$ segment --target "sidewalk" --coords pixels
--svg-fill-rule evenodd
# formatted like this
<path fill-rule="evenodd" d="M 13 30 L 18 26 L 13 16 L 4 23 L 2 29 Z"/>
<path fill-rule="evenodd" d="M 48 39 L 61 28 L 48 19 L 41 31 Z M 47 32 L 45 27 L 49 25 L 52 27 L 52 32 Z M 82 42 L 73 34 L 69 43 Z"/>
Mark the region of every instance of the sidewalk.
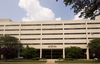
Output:
<path fill-rule="evenodd" d="M 47 62 L 44 64 L 58 64 L 54 62 L 58 59 L 47 59 Z"/>

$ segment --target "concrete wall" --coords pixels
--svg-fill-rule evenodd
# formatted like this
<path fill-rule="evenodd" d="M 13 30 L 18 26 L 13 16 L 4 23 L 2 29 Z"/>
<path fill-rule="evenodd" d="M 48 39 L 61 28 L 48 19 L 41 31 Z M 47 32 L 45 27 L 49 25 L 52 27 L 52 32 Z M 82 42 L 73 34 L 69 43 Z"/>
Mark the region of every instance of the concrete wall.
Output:
<path fill-rule="evenodd" d="M 53 48 L 56 49 L 61 48 L 62 49 L 66 47 L 72 46 L 76 46 L 80 47 L 84 49 L 87 49 L 87 45 L 91 39 L 98 38 L 100 38 L 100 21 L 98 20 L 70 20 L 66 21 L 68 20 L 62 21 L 37 21 L 31 22 L 33 21 L 29 22 L 11 22 L 7 20 L 0 20 L 0 33 L 1 37 L 3 35 L 9 35 L 19 38 L 19 40 L 20 40 L 22 44 L 31 44 L 28 46 L 32 47 L 36 47 L 34 48 L 41 49 L 39 48 L 46 49 L 50 47 L 47 47 L 51 45 L 55 46 L 57 46 Z M 24 45 L 25 47 L 27 46 L 25 45 Z"/>

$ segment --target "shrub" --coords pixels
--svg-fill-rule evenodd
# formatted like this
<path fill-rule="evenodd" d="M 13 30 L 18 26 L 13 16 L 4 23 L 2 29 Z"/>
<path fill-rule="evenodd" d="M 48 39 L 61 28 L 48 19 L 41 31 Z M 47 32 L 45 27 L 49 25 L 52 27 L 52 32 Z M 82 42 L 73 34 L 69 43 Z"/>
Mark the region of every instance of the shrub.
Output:
<path fill-rule="evenodd" d="M 32 60 L 36 60 L 36 58 L 32 58 Z"/>
<path fill-rule="evenodd" d="M 58 58 L 60 60 L 64 58 Z"/>
<path fill-rule="evenodd" d="M 36 56 L 36 60 L 39 60 L 41 58 L 37 57 Z"/>
<path fill-rule="evenodd" d="M 45 58 L 39 58 L 45 60 L 47 59 Z"/>
<path fill-rule="evenodd" d="M 46 58 L 41 58 L 44 60 L 46 60 Z"/>
<path fill-rule="evenodd" d="M 65 60 L 68 60 L 73 61 L 73 58 L 65 58 Z"/>

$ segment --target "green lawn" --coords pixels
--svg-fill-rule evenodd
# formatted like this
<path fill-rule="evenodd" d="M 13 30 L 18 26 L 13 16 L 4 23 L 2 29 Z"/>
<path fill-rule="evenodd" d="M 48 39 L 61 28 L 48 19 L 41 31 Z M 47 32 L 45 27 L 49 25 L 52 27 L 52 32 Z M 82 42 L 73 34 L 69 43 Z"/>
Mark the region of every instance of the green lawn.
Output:
<path fill-rule="evenodd" d="M 71 61 L 55 61 L 55 63 L 100 63 L 100 62 L 92 60 L 75 60 Z"/>
<path fill-rule="evenodd" d="M 22 62 L 27 62 L 30 63 L 28 62 L 33 63 L 46 63 L 48 61 L 43 61 L 31 60 L 10 60 L 4 61 L 6 60 L 0 60 L 0 62 L 6 62 L 4 63 L 9 62 L 13 62 L 15 63 L 19 62 L 17 63 Z"/>

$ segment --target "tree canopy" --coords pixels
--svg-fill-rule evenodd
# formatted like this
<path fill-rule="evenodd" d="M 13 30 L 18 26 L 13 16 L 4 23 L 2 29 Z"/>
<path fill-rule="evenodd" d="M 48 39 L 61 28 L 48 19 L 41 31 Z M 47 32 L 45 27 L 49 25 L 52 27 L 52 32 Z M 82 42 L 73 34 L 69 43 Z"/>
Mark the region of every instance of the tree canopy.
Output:
<path fill-rule="evenodd" d="M 94 20 L 95 18 L 96 17 L 100 15 L 100 0 L 63 0 L 63 1 L 66 6 L 70 6 L 71 4 L 71 9 L 74 9 L 74 13 L 76 14 L 80 12 L 81 10 L 81 13 L 79 17 L 84 17 L 84 19 L 90 18 L 90 19 Z M 59 0 L 55 0 L 57 1 Z"/>
<path fill-rule="evenodd" d="M 8 47 L 10 48 L 7 48 L 3 47 L 5 48 L 0 48 L 0 54 L 4 54 L 3 55 L 5 58 L 7 62 L 7 59 L 9 59 L 13 58 L 17 56 L 17 54 L 14 48 Z"/>
<path fill-rule="evenodd" d="M 27 58 L 29 59 L 35 57 L 36 55 L 36 49 L 28 46 L 27 44 L 27 47 L 23 49 L 22 50 L 22 55 Z"/>
<path fill-rule="evenodd" d="M 5 36 L 1 36 L 0 39 L 0 54 L 4 55 L 2 56 L 5 57 L 6 61 L 8 60 L 6 59 L 13 58 L 16 56 L 16 55 L 18 51 L 18 49 L 22 47 L 22 46 L 19 40 L 18 39 L 18 38 L 12 36 L 6 35 Z"/>
<path fill-rule="evenodd" d="M 92 50 L 90 51 L 93 55 L 94 53 L 99 60 L 100 57 L 100 38 L 96 39 L 91 40 L 89 44 L 88 43 L 88 47 Z"/>
<path fill-rule="evenodd" d="M 92 50 L 97 49 L 95 48 L 100 47 L 100 38 L 96 39 L 91 40 L 89 44 L 88 43 L 88 47 Z"/>
<path fill-rule="evenodd" d="M 9 48 L 7 47 L 18 48 L 22 47 L 22 46 L 18 38 L 12 36 L 6 35 L 1 37 L 0 38 L 0 47 L 4 48 L 3 47 Z"/>
<path fill-rule="evenodd" d="M 66 55 L 71 57 L 76 58 L 82 56 L 82 49 L 79 47 L 74 46 L 72 47 L 68 47 L 65 49 L 66 53 Z"/>

